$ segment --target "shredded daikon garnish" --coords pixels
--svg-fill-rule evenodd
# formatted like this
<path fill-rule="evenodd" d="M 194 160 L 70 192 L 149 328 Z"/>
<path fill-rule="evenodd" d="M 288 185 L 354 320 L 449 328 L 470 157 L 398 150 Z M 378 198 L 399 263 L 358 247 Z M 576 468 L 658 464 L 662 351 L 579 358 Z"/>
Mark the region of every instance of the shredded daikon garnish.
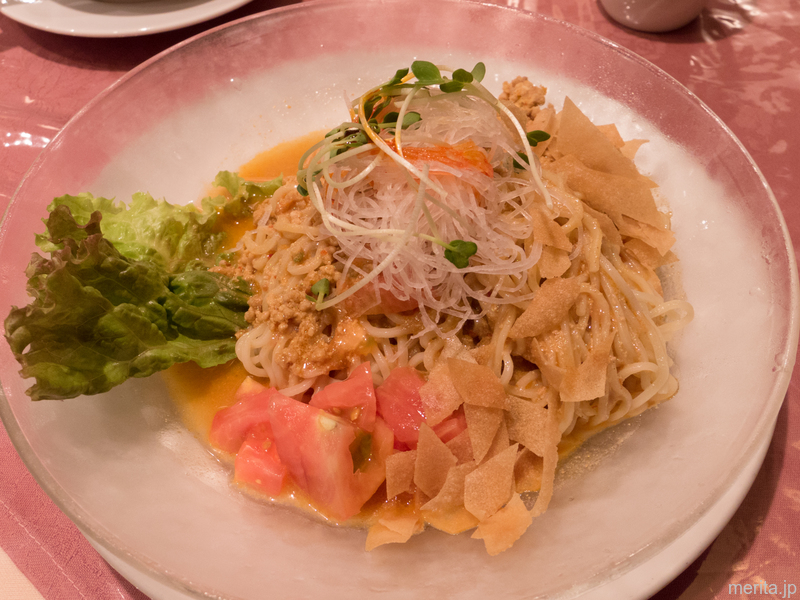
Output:
<path fill-rule="evenodd" d="M 523 303 L 531 299 L 537 284 L 528 282 L 528 273 L 542 254 L 540 244 L 522 244 L 533 235 L 529 208 L 541 197 L 551 206 L 550 196 L 540 176 L 538 159 L 530 148 L 547 133 L 526 134 L 514 115 L 479 83 L 485 69 L 480 62 L 471 72 L 415 61 L 410 69 L 399 70 L 393 79 L 368 91 L 348 107 L 356 119 L 338 126 L 304 156 L 298 174 L 298 191 L 308 195 L 321 216 L 325 235 L 335 237 L 339 247 L 336 258 L 345 268 L 334 293 L 316 298 L 315 307 L 320 310 L 336 305 L 372 282 L 376 299 L 383 288 L 402 301 L 417 301 L 425 331 L 444 334 L 439 325 L 446 316 L 455 317 L 459 325 L 483 315 L 491 304 Z M 452 79 L 441 76 L 442 72 L 452 73 Z"/>

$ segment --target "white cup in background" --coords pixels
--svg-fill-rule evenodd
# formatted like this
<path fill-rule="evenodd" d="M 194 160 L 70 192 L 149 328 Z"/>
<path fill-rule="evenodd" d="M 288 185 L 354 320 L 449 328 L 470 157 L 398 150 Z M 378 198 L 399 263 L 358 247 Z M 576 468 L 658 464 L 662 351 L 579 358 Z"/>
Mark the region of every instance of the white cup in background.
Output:
<path fill-rule="evenodd" d="M 623 25 L 637 30 L 649 32 L 661 32 L 670 31 L 681 27 L 689 23 L 698 16 L 706 4 L 706 0 L 600 0 L 603 7 L 612 18 Z"/>

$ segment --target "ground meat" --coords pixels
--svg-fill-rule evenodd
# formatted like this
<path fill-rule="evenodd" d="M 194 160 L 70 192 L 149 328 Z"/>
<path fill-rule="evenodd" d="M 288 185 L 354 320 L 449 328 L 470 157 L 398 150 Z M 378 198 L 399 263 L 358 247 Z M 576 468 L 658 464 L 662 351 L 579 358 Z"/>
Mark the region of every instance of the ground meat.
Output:
<path fill-rule="evenodd" d="M 545 103 L 546 88 L 542 86 L 535 86 L 525 77 L 518 77 L 510 82 L 503 82 L 503 91 L 499 98 L 502 101 L 508 101 L 521 109 L 529 119 L 533 119 L 539 111 L 541 106 Z"/>

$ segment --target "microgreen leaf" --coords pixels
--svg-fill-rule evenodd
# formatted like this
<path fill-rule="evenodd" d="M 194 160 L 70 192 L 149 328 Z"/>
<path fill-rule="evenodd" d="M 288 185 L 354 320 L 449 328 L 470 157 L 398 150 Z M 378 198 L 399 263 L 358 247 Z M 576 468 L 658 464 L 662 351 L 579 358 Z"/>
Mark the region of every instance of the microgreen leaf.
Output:
<path fill-rule="evenodd" d="M 466 268 L 469 264 L 469 258 L 477 253 L 477 244 L 468 241 L 458 240 L 454 240 L 445 248 L 444 257 L 458 268 Z"/>
<path fill-rule="evenodd" d="M 409 69 L 407 68 L 397 70 L 393 78 L 388 82 L 387 82 L 386 86 L 393 86 L 401 83 L 403 78 L 409 73 Z"/>
<path fill-rule="evenodd" d="M 484 77 L 486 72 L 486 68 L 483 62 L 478 62 L 472 70 L 471 74 L 476 81 L 481 82 Z"/>
<path fill-rule="evenodd" d="M 307 295 L 306 298 L 312 302 L 321 302 L 325 296 L 329 294 L 331 289 L 330 282 L 327 278 L 319 279 L 315 284 L 312 285 L 311 290 L 312 294 L 316 295 L 316 298 L 312 296 Z"/>
<path fill-rule="evenodd" d="M 438 84 L 444 81 L 438 68 L 434 64 L 427 61 L 414 61 L 411 66 L 411 70 L 419 82 L 424 85 Z"/>
<path fill-rule="evenodd" d="M 420 114 L 416 112 L 409 112 L 404 115 L 402 126 L 403 130 L 408 127 L 412 124 L 417 122 L 421 120 Z"/>
<path fill-rule="evenodd" d="M 439 85 L 440 90 L 445 93 L 451 93 L 460 91 L 464 88 L 464 83 L 459 81 L 448 81 Z"/>
<path fill-rule="evenodd" d="M 551 137 L 549 133 L 541 130 L 535 130 L 527 133 L 526 136 L 530 145 L 534 147 L 540 142 L 546 141 Z"/>
<path fill-rule="evenodd" d="M 473 80 L 473 75 L 469 72 L 463 69 L 456 69 L 453 73 L 453 80 L 458 82 L 467 83 L 471 83 Z"/>
<path fill-rule="evenodd" d="M 527 154 L 523 152 L 518 152 L 517 154 L 519 158 L 525 162 L 527 164 L 529 164 L 529 160 Z M 524 166 L 516 160 L 514 160 L 513 163 L 514 168 L 522 170 Z"/>

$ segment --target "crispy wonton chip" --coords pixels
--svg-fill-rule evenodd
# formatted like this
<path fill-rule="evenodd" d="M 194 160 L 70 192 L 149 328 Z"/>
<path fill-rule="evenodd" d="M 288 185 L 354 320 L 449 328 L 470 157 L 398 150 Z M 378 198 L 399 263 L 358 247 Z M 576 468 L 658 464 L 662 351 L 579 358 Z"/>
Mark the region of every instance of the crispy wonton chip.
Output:
<path fill-rule="evenodd" d="M 619 231 L 621 235 L 639 239 L 656 249 L 662 256 L 666 254 L 675 243 L 674 235 L 670 229 L 666 229 L 654 227 L 631 218 L 623 217 L 622 222 L 618 223 Z"/>
<path fill-rule="evenodd" d="M 486 520 L 481 522 L 472 537 L 483 540 L 488 554 L 494 556 L 510 548 L 525 532 L 532 522 L 532 517 L 519 495 L 515 493 L 505 506 Z"/>
<path fill-rule="evenodd" d="M 528 400 L 509 396 L 509 408 L 506 418 L 510 438 L 539 456 L 543 456 L 550 441 L 549 436 L 549 424 L 548 409 L 541 405 Z"/>
<path fill-rule="evenodd" d="M 501 419 L 499 426 L 490 446 L 482 460 L 484 462 L 492 458 L 506 449 L 511 444 L 505 419 Z"/>
<path fill-rule="evenodd" d="M 448 441 L 446 445 L 457 459 L 457 464 L 462 464 L 474 460 L 471 441 L 468 429 L 467 428 L 455 437 Z"/>
<path fill-rule="evenodd" d="M 428 381 L 421 387 L 419 391 L 424 410 L 427 423 L 432 427 L 438 424 L 455 411 L 462 404 L 462 398 L 454 386 L 446 362 L 433 369 L 429 374 Z"/>
<path fill-rule="evenodd" d="M 387 457 L 386 462 L 386 493 L 388 499 L 392 499 L 397 495 L 411 490 L 415 471 L 416 453 L 415 449 L 404 452 L 398 452 Z"/>
<path fill-rule="evenodd" d="M 452 381 L 465 403 L 479 406 L 504 409 L 506 396 L 504 386 L 490 368 L 486 366 L 471 364 L 465 361 L 457 359 L 448 359 L 447 363 Z"/>
<path fill-rule="evenodd" d="M 604 396 L 606 389 L 606 376 L 608 364 L 611 358 L 610 353 L 614 337 L 613 331 L 610 335 L 596 343 L 589 352 L 587 358 L 576 368 L 567 369 L 561 383 L 559 390 L 562 402 L 576 402 L 587 401 Z"/>
<path fill-rule="evenodd" d="M 424 511 L 439 511 L 446 512 L 464 506 L 464 482 L 467 475 L 475 470 L 478 466 L 476 462 L 472 462 L 451 467 L 447 474 L 446 479 L 439 493 L 420 508 Z"/>
<path fill-rule="evenodd" d="M 512 493 L 513 485 L 514 466 L 519 445 L 514 444 L 499 454 L 482 464 L 465 477 L 464 505 L 467 510 L 482 521 L 494 514 L 508 501 Z"/>
<path fill-rule="evenodd" d="M 546 447 L 543 455 L 541 484 L 537 499 L 531 513 L 535 517 L 541 515 L 547 508 L 552 497 L 555 477 L 558 461 L 558 443 L 560 439 L 559 421 L 561 412 L 558 397 L 554 390 L 548 390 L 548 415 L 549 419 L 548 428 L 548 437 L 550 442 Z"/>
<path fill-rule="evenodd" d="M 621 149 L 624 145 L 624 141 L 619 132 L 615 124 L 611 123 L 612 124 L 598 125 L 597 127 L 616 148 Z"/>
<path fill-rule="evenodd" d="M 568 314 L 577 299 L 580 292 L 580 282 L 574 278 L 553 278 L 544 282 L 523 313 L 517 318 L 508 335 L 512 338 L 534 337 L 559 327 Z"/>
<path fill-rule="evenodd" d="M 370 551 L 379 546 L 390 543 L 406 543 L 412 535 L 422 530 L 420 515 L 414 510 L 410 510 L 404 504 L 393 502 L 382 507 L 379 517 L 368 530 L 366 542 L 366 550 Z"/>
<path fill-rule="evenodd" d="M 571 262 L 566 251 L 549 246 L 543 246 L 542 253 L 538 265 L 541 277 L 548 279 L 562 276 L 571 266 Z"/>
<path fill-rule="evenodd" d="M 503 417 L 504 413 L 503 409 L 483 407 L 469 404 L 465 404 L 464 409 L 468 432 L 471 444 L 473 458 L 478 462 L 482 461 L 491 447 Z"/>
<path fill-rule="evenodd" d="M 583 207 L 586 212 L 597 221 L 607 242 L 616 247 L 621 247 L 623 243 L 622 238 L 617 228 L 612 220 L 605 214 L 592 208 L 584 203 Z"/>
<path fill-rule="evenodd" d="M 629 159 L 633 161 L 637 152 L 642 145 L 648 142 L 648 140 L 640 139 L 626 141 L 620 149 L 621 153 Z"/>
<path fill-rule="evenodd" d="M 422 492 L 432 499 L 438 494 L 445 482 L 449 469 L 457 464 L 457 459 L 427 424 L 423 422 L 420 427 L 413 481 Z"/>
<path fill-rule="evenodd" d="M 524 447 L 518 455 L 514 470 L 515 489 L 518 493 L 538 491 L 542 484 L 543 459 Z"/>
<path fill-rule="evenodd" d="M 670 262 L 674 262 L 677 257 L 671 252 L 668 252 L 663 256 L 654 248 L 640 239 L 636 238 L 631 238 L 624 244 L 624 248 L 643 265 L 648 268 L 654 270 Z"/>
<path fill-rule="evenodd" d="M 453 467 L 449 471 L 443 487 L 437 495 L 421 507 L 423 517 L 427 523 L 441 530 L 454 535 L 475 527 L 479 520 L 464 508 L 464 478 L 477 467 L 477 463 L 471 462 Z"/>
<path fill-rule="evenodd" d="M 631 178 L 639 178 L 639 173 L 632 161 L 624 156 L 604 132 L 592 123 L 569 98 L 566 98 L 562 110 L 557 142 L 559 151 L 564 155 L 572 154 L 591 169 L 610 174 Z"/>
<path fill-rule="evenodd" d="M 609 215 L 618 227 L 624 215 L 655 227 L 662 228 L 667 217 L 658 211 L 649 183 L 643 178 L 631 178 L 604 172 L 590 168 L 573 155 L 566 155 L 550 165 L 552 170 L 566 175 L 568 187 L 582 194 L 584 202 L 593 208 Z"/>
<path fill-rule="evenodd" d="M 551 246 L 568 252 L 572 250 L 573 246 L 559 224 L 539 209 L 534 209 L 529 212 L 532 220 L 533 233 L 534 241 L 542 244 L 546 246 Z"/>

